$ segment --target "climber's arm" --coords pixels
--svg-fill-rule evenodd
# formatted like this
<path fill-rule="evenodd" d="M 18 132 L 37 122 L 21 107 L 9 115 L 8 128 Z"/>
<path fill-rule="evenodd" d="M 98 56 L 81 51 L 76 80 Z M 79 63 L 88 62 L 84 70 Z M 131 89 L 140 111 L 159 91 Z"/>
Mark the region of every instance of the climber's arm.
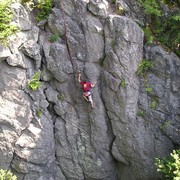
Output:
<path fill-rule="evenodd" d="M 81 80 L 81 73 L 78 73 L 78 81 L 80 84 Z"/>
<path fill-rule="evenodd" d="M 93 84 L 91 84 L 91 87 L 94 87 L 96 85 L 97 81 Z"/>

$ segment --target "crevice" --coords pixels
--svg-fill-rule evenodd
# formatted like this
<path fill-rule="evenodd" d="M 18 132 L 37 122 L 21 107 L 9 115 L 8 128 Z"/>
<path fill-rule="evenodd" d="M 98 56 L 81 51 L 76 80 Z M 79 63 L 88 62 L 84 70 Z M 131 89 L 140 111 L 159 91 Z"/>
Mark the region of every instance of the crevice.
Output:
<path fill-rule="evenodd" d="M 71 63 L 74 71 L 75 73 L 74 65 L 76 64 L 74 64 L 72 59 L 70 47 L 67 36 L 68 36 L 67 33 L 67 26 L 65 16 L 63 2 L 62 0 L 60 3 L 60 8 L 62 12 L 63 19 L 64 23 L 65 37 L 65 40 L 68 52 Z"/>

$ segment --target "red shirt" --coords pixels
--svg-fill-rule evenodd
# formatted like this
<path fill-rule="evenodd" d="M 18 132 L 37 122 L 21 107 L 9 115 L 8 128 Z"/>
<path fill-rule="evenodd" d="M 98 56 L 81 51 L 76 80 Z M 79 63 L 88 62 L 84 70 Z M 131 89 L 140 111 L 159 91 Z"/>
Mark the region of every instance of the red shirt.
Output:
<path fill-rule="evenodd" d="M 90 91 L 91 85 L 91 83 L 89 82 L 83 82 L 81 81 L 80 83 L 82 86 L 83 91 L 86 92 Z"/>

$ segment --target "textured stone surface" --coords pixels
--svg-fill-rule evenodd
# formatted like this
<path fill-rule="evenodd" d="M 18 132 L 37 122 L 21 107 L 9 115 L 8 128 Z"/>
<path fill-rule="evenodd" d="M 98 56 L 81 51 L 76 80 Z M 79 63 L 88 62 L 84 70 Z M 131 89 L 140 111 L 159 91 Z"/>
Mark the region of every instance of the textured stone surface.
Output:
<path fill-rule="evenodd" d="M 9 49 L 4 47 L 0 45 L 0 62 L 1 62 L 11 55 L 11 53 Z"/>
<path fill-rule="evenodd" d="M 108 14 L 108 2 L 105 0 L 99 0 L 101 1 L 97 0 L 90 0 L 88 4 L 88 10 L 93 14 L 100 17 L 101 18 L 106 18 Z"/>
<path fill-rule="evenodd" d="M 15 23 L 18 28 L 23 31 L 26 31 L 31 29 L 31 23 L 28 12 L 26 10 L 20 3 L 13 3 L 11 6 L 11 7 L 13 11 L 14 17 L 13 15 L 14 21 Z"/>
<path fill-rule="evenodd" d="M 69 0 L 63 1 L 55 0 L 52 12 L 48 19 L 35 25 L 33 14 L 29 15 L 21 5 L 17 4 L 15 21 L 19 23 L 21 31 L 10 37 L 9 48 L 0 47 L 0 168 L 10 169 L 18 176 L 18 180 L 128 180 L 158 179 L 154 162 L 154 157 L 165 157 L 174 149 L 180 147 L 180 129 L 179 124 L 180 94 L 180 76 L 179 72 L 180 64 L 179 58 L 175 54 L 166 52 L 159 46 L 143 47 L 143 33 L 139 26 L 134 22 L 139 16 L 136 2 L 132 0 L 125 1 L 117 0 L 116 5 L 120 4 L 125 10 L 121 17 L 113 12 L 114 8 L 111 1 L 99 0 Z M 82 72 L 82 80 L 97 81 L 97 85 L 91 89 L 95 106 L 93 110 L 90 105 L 82 96 L 82 91 L 77 79 L 77 71 Z M 147 79 L 136 75 L 136 71 L 143 58 L 150 60 L 154 65 L 146 74 Z M 27 86 L 36 72 L 42 72 L 39 80 L 42 84 L 36 91 L 30 90 Z M 53 42 L 49 40 L 54 33 L 60 36 Z M 145 86 L 147 82 L 152 89 L 147 95 Z"/>

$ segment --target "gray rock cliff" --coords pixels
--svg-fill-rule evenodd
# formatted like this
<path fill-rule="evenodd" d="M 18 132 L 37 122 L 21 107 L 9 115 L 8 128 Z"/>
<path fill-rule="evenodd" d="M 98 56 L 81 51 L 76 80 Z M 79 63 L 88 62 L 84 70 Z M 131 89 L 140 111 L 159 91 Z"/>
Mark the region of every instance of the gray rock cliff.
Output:
<path fill-rule="evenodd" d="M 12 7 L 16 13 L 13 20 L 21 30 L 11 37 L 8 47 L 0 46 L 0 168 L 12 170 L 20 180 L 153 180 L 159 179 L 154 163 L 154 158 L 166 156 L 175 148 L 179 148 L 180 144 L 180 66 L 180 59 L 173 52 L 166 52 L 161 46 L 145 46 L 143 42 L 144 34 L 136 21 L 139 17 L 139 11 L 135 1 L 116 1 L 117 5 L 123 6 L 125 10 L 123 17 L 112 12 L 112 5 L 110 1 L 102 0 L 63 0 L 59 1 L 55 0 L 52 12 L 46 21 L 34 23 L 34 14 L 18 3 L 14 3 Z M 95 108 L 91 108 L 90 104 L 82 98 L 82 91 L 77 79 L 77 71 L 81 71 L 83 80 L 88 80 L 93 83 L 97 80 L 97 84 L 92 90 Z M 148 73 L 146 79 L 137 75 L 136 71 L 144 58 L 150 60 L 154 65 Z M 40 80 L 43 84 L 36 90 L 31 90 L 28 86 L 35 72 L 40 72 Z M 58 34 L 58 39 L 54 42 L 50 41 L 52 34 Z M 147 81 L 151 89 L 151 93 L 146 92 Z"/>

